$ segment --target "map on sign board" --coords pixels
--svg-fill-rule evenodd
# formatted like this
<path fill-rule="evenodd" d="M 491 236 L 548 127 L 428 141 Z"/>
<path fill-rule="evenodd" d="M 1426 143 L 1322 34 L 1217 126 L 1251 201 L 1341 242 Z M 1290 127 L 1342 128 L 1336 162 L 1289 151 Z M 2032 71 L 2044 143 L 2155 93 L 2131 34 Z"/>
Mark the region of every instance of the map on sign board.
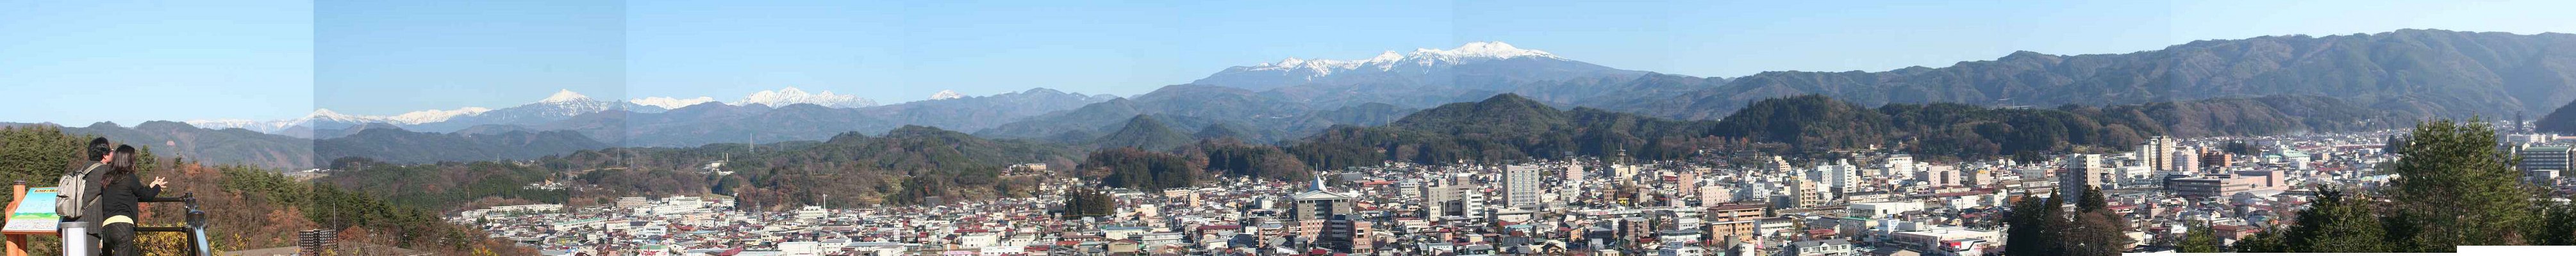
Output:
<path fill-rule="evenodd" d="M 11 232 L 55 232 L 61 220 L 53 208 L 57 200 L 58 188 L 54 187 L 42 187 L 27 189 L 27 195 L 18 204 L 17 209 L 9 214 L 4 228 L 0 228 L 0 231 Z"/>

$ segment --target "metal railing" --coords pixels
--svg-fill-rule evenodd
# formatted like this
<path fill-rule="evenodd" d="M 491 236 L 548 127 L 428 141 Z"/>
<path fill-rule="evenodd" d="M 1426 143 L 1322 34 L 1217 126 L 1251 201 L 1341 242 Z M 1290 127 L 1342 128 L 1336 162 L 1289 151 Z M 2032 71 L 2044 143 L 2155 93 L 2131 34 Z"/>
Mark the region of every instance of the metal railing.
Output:
<path fill-rule="evenodd" d="M 211 246 L 206 230 L 208 223 L 206 219 L 206 212 L 200 209 L 198 200 L 190 193 L 184 193 L 177 197 L 158 197 L 139 200 L 143 203 L 168 203 L 173 202 L 184 203 L 185 209 L 185 225 L 178 227 L 136 227 L 135 231 L 139 233 L 182 233 L 186 235 L 189 249 L 189 255 L 204 256 L 216 255 L 211 251 Z"/>

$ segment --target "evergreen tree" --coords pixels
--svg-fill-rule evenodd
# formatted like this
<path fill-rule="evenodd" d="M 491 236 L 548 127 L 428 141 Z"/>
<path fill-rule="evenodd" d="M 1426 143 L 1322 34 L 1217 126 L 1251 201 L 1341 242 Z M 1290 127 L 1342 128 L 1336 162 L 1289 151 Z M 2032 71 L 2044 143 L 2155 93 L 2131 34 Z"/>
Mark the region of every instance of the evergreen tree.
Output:
<path fill-rule="evenodd" d="M 2043 231 L 2048 229 L 2038 221 L 2047 207 L 2038 196 L 2028 193 L 2023 193 L 2013 204 L 2005 222 L 2008 230 L 2004 246 L 2006 252 L 2012 255 L 2044 255 L 2041 244 L 2045 243 Z"/>
<path fill-rule="evenodd" d="M 1116 201 L 1104 192 L 1088 188 L 1080 188 L 1065 194 L 1066 202 L 1061 217 L 1065 219 L 1079 219 L 1083 217 L 1104 217 L 1114 214 L 1116 206 Z"/>
<path fill-rule="evenodd" d="M 2077 208 L 2079 212 L 2090 212 L 2104 210 L 2108 208 L 2107 198 L 2102 195 L 2101 191 L 2097 188 L 2087 186 L 2084 193 L 2085 197 L 2080 199 L 2077 203 Z"/>
<path fill-rule="evenodd" d="M 2280 232 L 2261 232 L 2246 237 L 2237 241 L 2230 246 L 2233 252 L 2258 253 L 2280 253 L 2291 252 L 2281 236 Z"/>
<path fill-rule="evenodd" d="M 2419 219 L 2423 218 L 2414 213 L 2396 211 L 2381 219 L 2384 227 L 2383 237 L 2385 246 L 2390 248 L 2392 252 L 2425 252 L 2436 251 L 2425 247 L 2421 234 L 2424 232 Z"/>
<path fill-rule="evenodd" d="M 2216 236 L 2212 228 L 2206 225 L 2196 225 L 2190 225 L 2184 237 L 2178 246 L 2180 251 L 2184 253 L 2214 253 L 2221 252 L 2221 242 Z"/>
<path fill-rule="evenodd" d="M 2064 201 L 2056 197 L 2040 198 L 2035 195 L 2025 194 L 2021 200 L 2015 203 L 2010 220 L 2007 224 L 2010 231 L 2006 240 L 2006 252 L 2012 255 L 2065 255 L 2069 253 L 2064 243 L 2066 232 L 2065 228 L 2070 225 L 2063 209 Z"/>
<path fill-rule="evenodd" d="M 2125 222 L 2124 217 L 2108 208 L 2107 200 L 2100 190 L 2092 188 L 2086 188 L 2085 196 L 2077 201 L 2077 211 L 2072 213 L 2066 225 L 2059 225 L 2064 231 L 2056 237 L 2061 248 L 2057 250 L 2067 255 L 2119 255 L 2132 241 L 2125 236 Z"/>
<path fill-rule="evenodd" d="M 2532 245 L 2576 245 L 2576 205 L 2551 202 L 2542 202 L 2547 205 L 2542 207 L 2544 223 L 2537 233 L 2529 237 Z"/>
<path fill-rule="evenodd" d="M 2532 210 L 2532 191 L 2519 182 L 2520 172 L 2514 169 L 2512 156 L 2497 150 L 2496 131 L 2473 119 L 2465 122 L 2442 120 L 2421 123 L 2413 132 L 2403 150 L 2406 154 L 2394 162 L 2391 170 L 2400 175 L 2392 181 L 2391 195 L 2399 212 L 2445 213 L 2416 219 L 2424 249 L 2448 252 L 2461 245 L 2509 245 L 2522 243 L 2518 236 L 2536 225 L 2537 218 Z"/>
<path fill-rule="evenodd" d="M 2285 247 L 2292 252 L 2342 253 L 2349 252 L 2388 252 L 2394 249 L 2386 244 L 2385 228 L 2366 197 L 2356 198 L 2343 192 L 2319 187 L 2317 198 L 2310 208 L 2297 214 L 2297 223 L 2281 231 Z"/>
<path fill-rule="evenodd" d="M 1095 152 L 1083 163 L 1080 169 L 1091 170 L 1105 170 L 1107 174 L 1099 178 L 1107 186 L 1153 191 L 1169 188 L 1189 187 L 1197 184 L 1202 175 L 1185 159 L 1180 156 L 1131 148 L 1115 148 Z"/>

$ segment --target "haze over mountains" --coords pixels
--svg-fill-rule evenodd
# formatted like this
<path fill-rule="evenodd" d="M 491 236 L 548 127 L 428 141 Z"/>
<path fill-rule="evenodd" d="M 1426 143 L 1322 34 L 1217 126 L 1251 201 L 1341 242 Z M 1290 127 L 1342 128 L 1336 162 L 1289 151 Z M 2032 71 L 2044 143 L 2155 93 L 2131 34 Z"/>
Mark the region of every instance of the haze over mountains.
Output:
<path fill-rule="evenodd" d="M 2429 30 L 2405 30 L 2381 33 L 2322 36 L 2274 36 L 2228 40 L 2208 40 L 2125 54 L 2054 55 L 2019 51 L 1994 60 L 1966 61 L 1947 67 L 1916 67 L 1874 72 L 1772 71 L 1741 77 L 1700 77 L 1618 69 L 1500 42 L 1474 42 L 1454 48 L 1383 52 L 1371 58 L 1344 60 L 1290 58 L 1277 62 L 1225 68 L 1204 78 L 1127 97 L 1088 95 L 1041 88 L 989 96 L 970 96 L 944 91 L 926 100 L 883 105 L 853 96 L 792 88 L 759 92 L 730 103 L 709 98 L 650 97 L 620 101 L 594 99 L 566 90 L 525 105 L 500 108 L 462 107 L 385 116 L 348 115 L 320 109 L 304 118 L 272 121 L 218 120 L 189 121 L 193 128 L 211 131 L 233 128 L 275 137 L 252 140 L 335 139 L 370 133 L 397 132 L 487 136 L 568 131 L 590 140 L 534 139 L 574 144 L 566 147 L 523 145 L 518 148 L 559 149 L 602 147 L 688 147 L 717 143 L 825 140 L 846 132 L 873 134 L 915 124 L 984 137 L 1093 145 L 1172 146 L 1182 138 L 1218 134 L 1258 144 L 1307 138 L 1335 126 L 1385 126 L 1418 110 L 1460 102 L 1477 102 L 1502 93 L 1557 108 L 1579 107 L 1677 120 L 1719 120 L 1759 100 L 1813 94 L 1864 106 L 1898 103 L 1959 103 L 1984 106 L 2036 106 L 2168 103 L 2233 104 L 2241 107 L 2187 109 L 2246 109 L 2257 103 L 2286 115 L 2349 113 L 2335 108 L 2371 108 L 2370 118 L 2498 116 L 2544 111 L 2576 99 L 2576 35 L 2553 33 L 2527 35 Z M 2252 98 L 2296 96 L 2255 101 L 2198 101 L 2208 99 Z M 2170 113 L 2214 115 L 2243 114 L 2183 111 Z M 2158 120 L 2222 120 L 2226 119 L 2170 117 Z M 522 154 L 468 154 L 474 157 L 518 156 Z"/>

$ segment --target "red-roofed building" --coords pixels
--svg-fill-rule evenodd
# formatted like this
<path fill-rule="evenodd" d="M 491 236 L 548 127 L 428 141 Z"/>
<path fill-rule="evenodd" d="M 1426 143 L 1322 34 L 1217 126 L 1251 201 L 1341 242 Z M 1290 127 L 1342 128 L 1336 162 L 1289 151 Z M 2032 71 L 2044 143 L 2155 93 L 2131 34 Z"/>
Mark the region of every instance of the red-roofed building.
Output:
<path fill-rule="evenodd" d="M 2250 226 L 2232 225 L 2219 225 L 2211 227 L 2214 234 L 2219 237 L 2229 239 L 2242 239 L 2253 234 L 2262 232 L 2262 229 Z"/>

